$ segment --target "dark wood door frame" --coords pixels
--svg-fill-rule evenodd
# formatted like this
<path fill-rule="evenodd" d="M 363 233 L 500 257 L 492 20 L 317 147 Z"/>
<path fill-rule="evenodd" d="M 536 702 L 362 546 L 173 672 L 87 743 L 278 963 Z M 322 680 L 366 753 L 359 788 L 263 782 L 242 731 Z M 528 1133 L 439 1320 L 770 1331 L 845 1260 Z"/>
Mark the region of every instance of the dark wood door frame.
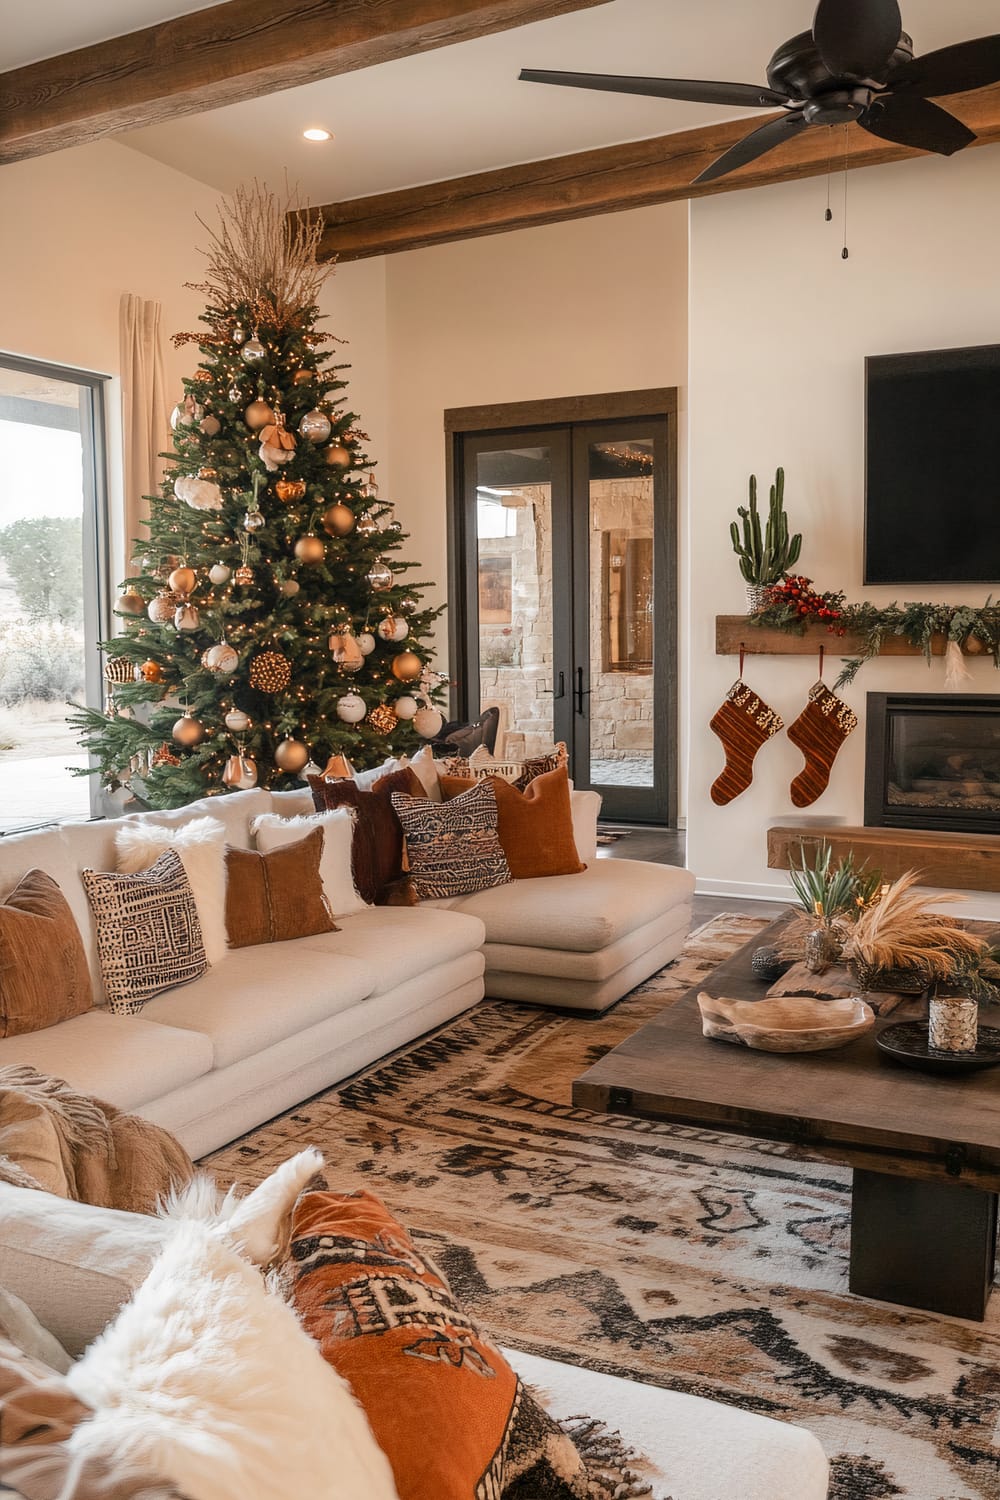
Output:
<path fill-rule="evenodd" d="M 470 605 L 477 583 L 471 567 L 467 507 L 463 504 L 464 472 L 463 445 L 467 437 L 541 434 L 553 428 L 646 417 L 666 418 L 667 437 L 665 471 L 661 473 L 666 524 L 657 527 L 654 536 L 658 588 L 663 591 L 657 617 L 666 623 L 657 642 L 654 688 L 664 706 L 666 735 L 661 735 L 658 756 L 666 756 L 667 825 L 676 826 L 678 807 L 677 748 L 677 560 L 678 556 L 677 441 L 678 392 L 675 386 L 449 409 L 444 412 L 446 443 L 448 574 L 448 657 L 454 668 L 466 667 L 471 615 Z M 469 718 L 468 671 L 458 674 L 451 695 L 451 717 L 461 719 Z"/>

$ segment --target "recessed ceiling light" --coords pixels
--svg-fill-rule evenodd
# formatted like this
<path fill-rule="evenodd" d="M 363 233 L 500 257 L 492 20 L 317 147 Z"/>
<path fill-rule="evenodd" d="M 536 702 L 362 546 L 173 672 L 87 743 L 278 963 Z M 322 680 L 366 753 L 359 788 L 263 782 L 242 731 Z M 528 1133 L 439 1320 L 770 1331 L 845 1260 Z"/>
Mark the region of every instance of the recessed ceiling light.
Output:
<path fill-rule="evenodd" d="M 306 128 L 303 132 L 303 137 L 310 141 L 322 142 L 330 140 L 332 137 L 331 132 L 321 127 Z"/>

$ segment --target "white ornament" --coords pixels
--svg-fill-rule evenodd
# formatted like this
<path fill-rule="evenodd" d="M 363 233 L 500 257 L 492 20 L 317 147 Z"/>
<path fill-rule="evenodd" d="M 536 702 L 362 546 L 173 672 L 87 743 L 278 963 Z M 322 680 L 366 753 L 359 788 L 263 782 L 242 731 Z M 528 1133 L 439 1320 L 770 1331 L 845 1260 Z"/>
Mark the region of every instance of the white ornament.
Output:
<path fill-rule="evenodd" d="M 367 710 L 363 699 L 357 694 L 352 692 L 344 695 L 338 699 L 335 706 L 338 717 L 344 722 L 353 724 L 358 723 L 364 718 Z"/>
<path fill-rule="evenodd" d="M 170 420 L 171 429 L 175 430 L 179 427 L 189 427 L 201 422 L 205 415 L 204 408 L 189 395 L 182 402 L 175 405 L 171 413 Z"/>
<path fill-rule="evenodd" d="M 196 510 L 205 511 L 217 511 L 222 509 L 222 496 L 220 486 L 212 481 L 200 479 L 195 476 L 182 476 L 175 480 L 173 488 L 176 497 Z"/>
<path fill-rule="evenodd" d="M 192 604 L 181 604 L 176 608 L 173 620 L 174 626 L 177 631 L 193 631 L 200 628 L 200 618 L 198 609 Z"/>
<path fill-rule="evenodd" d="M 378 635 L 387 642 L 400 643 L 405 640 L 409 630 L 408 622 L 404 618 L 393 615 L 388 615 L 378 624 Z"/>
<path fill-rule="evenodd" d="M 207 670 L 220 674 L 231 675 L 237 668 L 239 661 L 238 653 L 228 642 L 223 641 L 206 649 L 201 658 L 202 664 Z"/>
<path fill-rule="evenodd" d="M 357 640 L 359 648 L 364 656 L 370 655 L 374 650 L 376 646 L 376 641 L 374 636 L 368 631 L 363 631 L 358 635 Z"/>
<path fill-rule="evenodd" d="M 288 449 L 265 443 L 261 443 L 258 450 L 259 456 L 269 472 L 275 472 L 281 464 L 289 462 L 295 455 L 295 450 Z"/>
<path fill-rule="evenodd" d="M 308 781 L 310 776 L 322 776 L 322 768 L 317 765 L 314 761 L 310 759 L 299 774 L 300 781 Z"/>
<path fill-rule="evenodd" d="M 212 414 L 208 414 L 200 422 L 200 429 L 203 434 L 210 437 L 217 436 L 221 429 L 221 425 L 218 419 Z"/>
<path fill-rule="evenodd" d="M 211 582 L 217 586 L 221 586 L 228 582 L 231 576 L 231 569 L 226 565 L 220 562 L 213 565 L 209 570 L 209 578 Z"/>
<path fill-rule="evenodd" d="M 443 716 L 436 708 L 422 708 L 413 716 L 413 727 L 422 738 L 433 739 L 443 728 L 444 720 Z"/>
<path fill-rule="evenodd" d="M 414 719 L 420 709 L 416 699 L 409 695 L 404 695 L 394 701 L 392 705 L 398 719 L 406 721 Z"/>
<path fill-rule="evenodd" d="M 225 726 L 235 733 L 245 732 L 251 726 L 251 720 L 245 712 L 234 707 L 224 717 Z"/>

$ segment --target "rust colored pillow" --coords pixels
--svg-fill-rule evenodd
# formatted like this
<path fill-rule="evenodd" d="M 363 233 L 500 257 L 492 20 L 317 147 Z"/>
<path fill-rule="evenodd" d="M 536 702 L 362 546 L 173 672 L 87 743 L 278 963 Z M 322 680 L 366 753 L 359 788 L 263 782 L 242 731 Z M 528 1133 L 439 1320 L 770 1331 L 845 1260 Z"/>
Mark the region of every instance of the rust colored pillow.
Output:
<path fill-rule="evenodd" d="M 80 933 L 67 902 L 55 880 L 39 869 L 30 870 L 0 905 L 0 1038 L 38 1031 L 85 1012 L 92 1007 L 92 990 L 88 965 Z"/>
<path fill-rule="evenodd" d="M 235 848 L 226 849 L 227 886 L 226 903 L 226 922 L 229 946 L 234 948 L 290 940 L 337 930 L 324 894 L 319 869 L 323 846 L 323 829 L 317 828 L 303 839 L 264 854 Z"/>
<path fill-rule="evenodd" d="M 390 1460 L 400 1500 L 470 1500 L 476 1496 L 577 1500 L 593 1494 L 582 1459 L 570 1440 L 527 1391 L 505 1358 L 457 1303 L 445 1281 L 417 1251 L 409 1235 L 376 1196 L 360 1191 L 347 1195 L 325 1192 L 304 1193 L 294 1210 L 290 1261 L 295 1309 L 329 1364 L 346 1379 L 365 1410 L 376 1441 Z"/>
<path fill-rule="evenodd" d="M 500 778 L 492 777 L 498 807 L 498 835 L 513 879 L 524 879 L 578 873 L 587 868 L 580 860 L 574 838 L 568 771 L 565 765 L 534 777 L 523 791 Z M 441 776 L 442 797 L 447 801 L 469 789 L 469 782 L 459 778 Z"/>
<path fill-rule="evenodd" d="M 309 777 L 309 783 L 317 812 L 348 806 L 355 808 L 357 813 L 352 850 L 352 862 L 355 884 L 362 899 L 369 903 L 386 904 L 391 890 L 404 872 L 403 859 L 403 829 L 391 801 L 393 791 L 422 798 L 425 790 L 416 774 L 407 767 L 380 778 L 369 791 L 361 790 L 352 779 L 325 780 L 319 777 Z"/>

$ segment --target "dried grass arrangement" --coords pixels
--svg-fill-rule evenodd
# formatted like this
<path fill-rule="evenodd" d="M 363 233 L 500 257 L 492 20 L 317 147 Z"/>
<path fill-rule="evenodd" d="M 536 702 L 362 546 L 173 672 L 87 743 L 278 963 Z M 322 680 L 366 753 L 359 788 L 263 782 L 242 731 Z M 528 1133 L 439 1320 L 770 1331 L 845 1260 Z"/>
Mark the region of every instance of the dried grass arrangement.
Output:
<path fill-rule="evenodd" d="M 961 895 L 922 895 L 913 889 L 920 875 L 917 871 L 907 871 L 886 890 L 878 903 L 861 911 L 844 945 L 844 956 L 855 965 L 867 988 L 898 987 L 871 983 L 876 976 L 908 976 L 923 989 L 933 982 L 951 979 L 958 970 L 977 965 L 988 951 L 987 944 L 952 917 L 930 909 L 934 905 L 965 900 Z"/>
<path fill-rule="evenodd" d="M 320 288 L 334 268 L 331 262 L 319 263 L 316 256 L 324 225 L 321 215 L 301 206 L 294 190 L 287 191 L 284 200 L 257 181 L 249 185 L 239 185 L 230 198 L 221 200 L 217 230 L 198 218 L 210 236 L 206 251 L 208 274 L 204 282 L 192 286 L 206 297 L 212 310 L 221 318 L 240 306 L 251 306 L 258 320 L 280 331 L 298 322 L 303 309 L 316 305 Z"/>

